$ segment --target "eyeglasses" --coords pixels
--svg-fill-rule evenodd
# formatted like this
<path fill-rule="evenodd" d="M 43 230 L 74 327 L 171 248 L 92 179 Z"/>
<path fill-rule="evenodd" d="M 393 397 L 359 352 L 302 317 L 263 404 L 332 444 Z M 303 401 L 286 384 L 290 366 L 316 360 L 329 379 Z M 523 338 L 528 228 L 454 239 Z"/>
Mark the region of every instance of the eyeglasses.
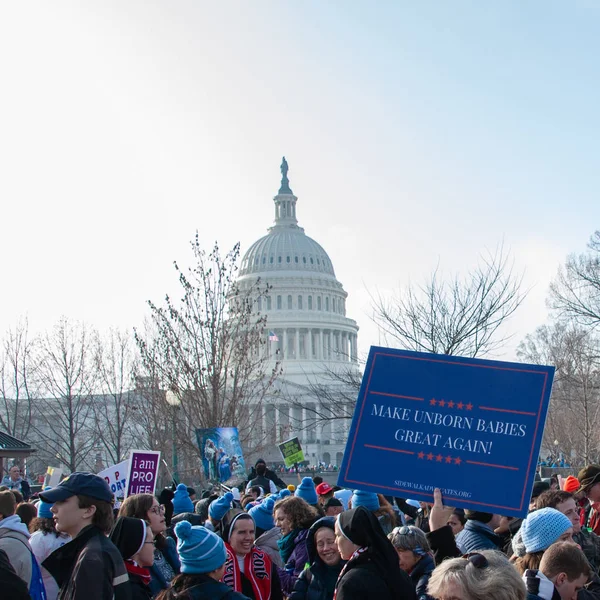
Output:
<path fill-rule="evenodd" d="M 154 506 L 149 509 L 149 512 L 151 512 L 157 515 L 164 514 L 165 512 L 165 507 L 164 505 L 160 505 L 158 506 Z"/>
<path fill-rule="evenodd" d="M 151 541 L 145 541 L 144 544 L 150 544 L 154 545 L 154 541 L 153 540 Z"/>
<path fill-rule="evenodd" d="M 480 553 L 475 552 L 473 553 L 469 553 L 462 556 L 463 559 L 465 559 L 476 568 L 479 569 L 487 568 L 489 565 L 488 561 L 486 557 Z"/>

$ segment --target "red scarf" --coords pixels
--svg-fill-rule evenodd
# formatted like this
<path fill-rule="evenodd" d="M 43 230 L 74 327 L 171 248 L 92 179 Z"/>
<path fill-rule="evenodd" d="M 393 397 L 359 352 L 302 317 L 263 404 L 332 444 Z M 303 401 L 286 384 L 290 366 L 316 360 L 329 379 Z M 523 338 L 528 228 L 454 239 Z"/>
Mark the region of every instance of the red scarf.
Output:
<path fill-rule="evenodd" d="M 244 558 L 244 575 L 250 582 L 252 586 L 256 600 L 269 600 L 271 596 L 272 572 L 272 561 L 265 552 L 253 546 L 251 550 Z M 229 544 L 225 543 L 227 556 L 225 564 L 225 570 L 222 581 L 235 591 L 241 593 L 242 590 L 241 573 L 236 555 Z"/>
<path fill-rule="evenodd" d="M 136 563 L 130 560 L 125 560 L 124 562 L 128 573 L 135 575 L 140 578 L 144 585 L 149 586 L 151 579 L 151 574 L 149 569 L 140 566 Z"/>

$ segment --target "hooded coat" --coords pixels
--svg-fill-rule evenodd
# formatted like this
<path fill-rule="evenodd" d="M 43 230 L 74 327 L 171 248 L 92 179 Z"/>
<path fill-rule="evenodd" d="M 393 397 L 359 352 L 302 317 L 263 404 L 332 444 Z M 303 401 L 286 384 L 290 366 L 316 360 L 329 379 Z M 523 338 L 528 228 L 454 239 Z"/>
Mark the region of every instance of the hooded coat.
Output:
<path fill-rule="evenodd" d="M 337 566 L 329 566 L 324 563 L 318 554 L 315 542 L 315 535 L 318 530 L 325 527 L 334 531 L 335 521 L 334 517 L 323 517 L 315 522 L 309 530 L 306 541 L 310 566 L 304 570 L 294 585 L 294 589 L 288 600 L 332 600 L 336 582 L 345 563 L 341 559 Z"/>
<path fill-rule="evenodd" d="M 26 525 L 23 523 L 18 515 L 13 515 L 0 520 L 0 549 L 6 553 L 11 564 L 17 575 L 29 586 L 32 575 L 32 561 L 34 559 L 29 542 L 30 535 Z"/>
<path fill-rule="evenodd" d="M 364 507 L 360 506 L 354 509 L 339 514 L 337 523 L 344 536 L 361 549 L 345 565 L 336 584 L 336 600 L 416 600 L 415 588 L 408 575 L 400 569 L 397 552 L 384 533 L 375 515 Z"/>

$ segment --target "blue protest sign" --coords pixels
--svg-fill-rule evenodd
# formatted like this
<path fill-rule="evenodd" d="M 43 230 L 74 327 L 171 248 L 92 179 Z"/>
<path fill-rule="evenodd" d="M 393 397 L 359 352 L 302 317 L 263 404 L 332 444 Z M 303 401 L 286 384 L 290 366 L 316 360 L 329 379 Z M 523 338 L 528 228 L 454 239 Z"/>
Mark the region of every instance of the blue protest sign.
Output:
<path fill-rule="evenodd" d="M 527 512 L 549 401 L 555 367 L 465 358 L 372 347 L 369 356 L 356 406 L 337 485 L 431 502 L 434 488 L 440 487 L 448 505 L 506 515 L 524 517 Z"/>

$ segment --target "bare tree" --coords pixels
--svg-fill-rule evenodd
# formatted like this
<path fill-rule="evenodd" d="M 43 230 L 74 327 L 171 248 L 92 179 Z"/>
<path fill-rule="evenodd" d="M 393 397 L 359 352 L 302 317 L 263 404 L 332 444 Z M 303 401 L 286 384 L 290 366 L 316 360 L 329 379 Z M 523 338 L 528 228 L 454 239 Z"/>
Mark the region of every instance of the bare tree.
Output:
<path fill-rule="evenodd" d="M 96 381 L 96 375 L 93 363 L 92 335 L 85 325 L 69 321 L 63 317 L 50 332 L 41 337 L 39 348 L 37 376 L 40 392 L 43 398 L 36 403 L 35 419 L 33 428 L 47 454 L 72 472 L 85 466 L 88 459 L 97 442 L 97 433 L 94 426 L 92 395 Z"/>
<path fill-rule="evenodd" d="M 419 286 L 409 285 L 406 290 L 390 300 L 379 297 L 374 300 L 374 321 L 385 334 L 387 342 L 402 348 L 425 352 L 474 357 L 486 355 L 500 348 L 511 336 L 498 336 L 500 326 L 513 315 L 525 298 L 527 291 L 522 291 L 522 275 L 515 274 L 514 267 L 501 247 L 495 254 L 482 258 L 479 265 L 463 279 L 457 277 L 450 281 L 442 280 L 437 268 L 427 283 Z"/>
<path fill-rule="evenodd" d="M 598 445 L 600 441 L 600 342 L 595 335 L 571 322 L 560 321 L 539 328 L 520 343 L 517 353 L 521 360 L 538 364 L 553 364 L 556 368 L 556 373 L 544 436 L 544 447 L 560 450 L 570 456 L 573 451 L 582 465 L 598 461 Z"/>
<path fill-rule="evenodd" d="M 576 320 L 579 325 L 596 327 L 600 326 L 600 231 L 596 231 L 591 237 L 588 246 L 588 252 L 579 255 L 573 254 L 568 257 L 565 265 L 559 269 L 558 275 L 551 285 L 549 303 L 550 307 L 558 311 L 559 316 Z"/>
<path fill-rule="evenodd" d="M 181 429 L 187 426 L 187 432 L 180 436 L 181 445 L 193 446 L 197 457 L 200 453 L 194 435 L 195 428 L 238 427 L 241 441 L 248 447 L 256 442 L 259 430 L 256 426 L 265 396 L 269 393 L 280 370 L 278 365 L 270 365 L 264 349 L 266 342 L 264 331 L 266 322 L 265 317 L 255 312 L 257 301 L 268 290 L 258 282 L 242 289 L 236 281 L 239 245 L 222 257 L 217 244 L 209 254 L 201 249 L 197 235 L 191 245 L 194 259 L 194 266 L 185 272 L 175 263 L 182 291 L 182 299 L 174 302 L 168 295 L 162 308 L 149 301 L 151 328 L 145 332 L 135 331 L 135 338 L 145 372 L 154 374 L 154 383 L 163 390 L 173 388 L 178 390 L 181 398 L 181 420 L 177 423 Z"/>
<path fill-rule="evenodd" d="M 132 430 L 134 413 L 138 405 L 136 396 L 133 390 L 135 369 L 134 342 L 131 334 L 111 328 L 104 337 L 96 336 L 94 346 L 94 365 L 98 379 L 97 384 L 98 395 L 93 398 L 94 419 L 99 443 L 105 450 L 108 456 L 109 464 L 115 464 L 125 459 L 137 432 Z"/>
<path fill-rule="evenodd" d="M 0 427 L 9 434 L 23 440 L 27 438 L 31 429 L 32 403 L 35 397 L 35 393 L 33 389 L 34 383 L 32 376 L 34 343 L 29 337 L 27 320 L 19 322 L 7 331 L 2 342 L 0 358 L 0 390 L 2 405 L 0 412 Z"/>
<path fill-rule="evenodd" d="M 297 384 L 283 380 L 279 382 L 282 387 L 282 397 L 292 407 L 296 407 L 306 411 L 307 418 L 305 422 L 301 420 L 292 420 L 290 424 L 298 431 L 311 428 L 318 424 L 333 423 L 352 419 L 356 402 L 362 381 L 362 367 L 356 364 L 342 363 L 333 367 L 328 364 L 323 364 L 323 373 L 308 379 L 307 383 Z"/>

